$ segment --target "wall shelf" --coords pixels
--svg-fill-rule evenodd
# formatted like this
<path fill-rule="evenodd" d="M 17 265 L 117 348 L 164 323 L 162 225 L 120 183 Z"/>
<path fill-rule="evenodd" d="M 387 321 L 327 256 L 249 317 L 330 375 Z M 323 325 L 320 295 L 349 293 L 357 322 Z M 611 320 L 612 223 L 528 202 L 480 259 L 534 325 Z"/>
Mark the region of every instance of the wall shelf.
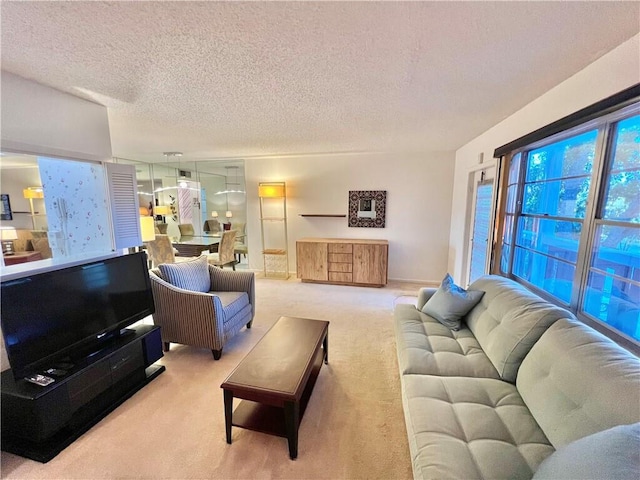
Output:
<path fill-rule="evenodd" d="M 299 214 L 299 216 L 304 217 L 308 217 L 327 218 L 345 218 L 347 214 Z"/>

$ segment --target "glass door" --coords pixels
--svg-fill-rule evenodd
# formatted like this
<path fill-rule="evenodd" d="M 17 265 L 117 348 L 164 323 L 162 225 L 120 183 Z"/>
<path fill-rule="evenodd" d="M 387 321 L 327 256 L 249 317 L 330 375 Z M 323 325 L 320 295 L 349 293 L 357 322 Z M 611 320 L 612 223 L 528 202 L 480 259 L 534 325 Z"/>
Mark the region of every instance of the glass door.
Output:
<path fill-rule="evenodd" d="M 471 180 L 473 187 L 473 193 L 470 204 L 471 213 L 470 217 L 471 221 L 469 232 L 467 256 L 467 285 L 471 283 L 488 272 L 490 256 L 490 241 L 493 218 L 494 188 L 494 167 L 489 167 L 471 174 Z"/>

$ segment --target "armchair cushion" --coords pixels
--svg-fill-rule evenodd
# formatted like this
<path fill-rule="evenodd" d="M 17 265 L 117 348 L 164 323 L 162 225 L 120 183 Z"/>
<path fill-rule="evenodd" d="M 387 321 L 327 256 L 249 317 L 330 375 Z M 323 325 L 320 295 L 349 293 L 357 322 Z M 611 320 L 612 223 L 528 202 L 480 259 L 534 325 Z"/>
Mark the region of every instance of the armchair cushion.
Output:
<path fill-rule="evenodd" d="M 210 291 L 211 283 L 208 264 L 206 256 L 201 256 L 193 260 L 179 263 L 161 264 L 158 267 L 164 279 L 176 287 L 192 291 L 203 292 L 205 293 Z"/>
<path fill-rule="evenodd" d="M 226 322 L 231 319 L 236 315 L 244 310 L 248 307 L 250 307 L 249 298 L 246 292 L 213 292 L 220 300 L 225 315 L 224 317 Z"/>

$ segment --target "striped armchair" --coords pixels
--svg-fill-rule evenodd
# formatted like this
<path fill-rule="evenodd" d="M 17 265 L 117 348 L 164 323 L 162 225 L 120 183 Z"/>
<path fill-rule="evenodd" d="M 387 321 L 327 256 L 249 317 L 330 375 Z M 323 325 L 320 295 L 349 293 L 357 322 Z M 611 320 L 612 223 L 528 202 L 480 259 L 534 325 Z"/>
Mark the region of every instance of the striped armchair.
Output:
<path fill-rule="evenodd" d="M 209 265 L 209 273 L 213 290 L 207 293 L 192 291 L 179 288 L 166 281 L 158 268 L 150 270 L 151 285 L 155 304 L 154 323 L 161 327 L 161 335 L 165 351 L 169 350 L 171 342 L 211 349 L 215 361 L 221 357 L 223 346 L 245 326 L 251 328 L 255 312 L 255 274 L 251 272 L 240 272 L 225 270 Z"/>

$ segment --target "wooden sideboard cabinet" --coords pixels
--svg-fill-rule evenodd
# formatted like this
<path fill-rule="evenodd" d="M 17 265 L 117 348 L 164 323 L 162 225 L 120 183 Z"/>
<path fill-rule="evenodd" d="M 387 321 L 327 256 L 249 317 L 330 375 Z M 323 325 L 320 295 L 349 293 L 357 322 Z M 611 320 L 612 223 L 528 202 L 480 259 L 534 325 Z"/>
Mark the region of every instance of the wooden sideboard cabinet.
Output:
<path fill-rule="evenodd" d="M 375 286 L 380 287 L 386 285 L 388 272 L 388 241 L 384 240 L 343 239 L 321 238 L 306 238 L 296 241 L 297 275 L 303 282 L 311 282 L 352 285 Z"/>

